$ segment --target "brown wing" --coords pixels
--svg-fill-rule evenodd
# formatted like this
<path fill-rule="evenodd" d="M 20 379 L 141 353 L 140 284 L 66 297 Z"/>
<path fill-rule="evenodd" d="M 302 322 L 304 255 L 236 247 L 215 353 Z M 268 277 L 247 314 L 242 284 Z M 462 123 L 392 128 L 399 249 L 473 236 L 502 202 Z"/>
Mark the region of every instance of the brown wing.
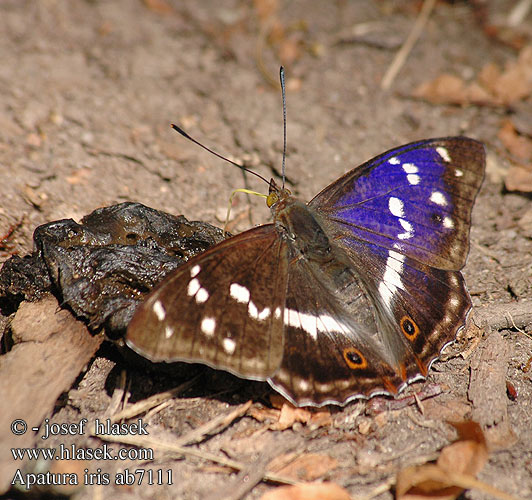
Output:
<path fill-rule="evenodd" d="M 146 300 L 137 310 L 128 328 L 126 339 L 127 345 L 150 360 L 172 362 L 177 361 L 198 362 L 251 379 L 264 380 L 280 366 L 283 350 L 283 334 L 282 311 L 285 303 L 287 269 L 286 246 L 281 240 L 273 225 L 269 224 L 254 228 L 222 242 L 177 269 L 152 291 Z"/>

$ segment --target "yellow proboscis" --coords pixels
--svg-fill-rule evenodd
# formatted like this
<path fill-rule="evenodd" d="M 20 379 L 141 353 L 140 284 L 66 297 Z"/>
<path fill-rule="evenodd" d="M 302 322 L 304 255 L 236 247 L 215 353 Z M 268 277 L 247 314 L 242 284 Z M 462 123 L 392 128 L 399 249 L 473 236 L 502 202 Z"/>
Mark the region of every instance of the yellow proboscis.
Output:
<path fill-rule="evenodd" d="M 234 196 L 238 193 L 243 193 L 247 194 L 254 195 L 268 199 L 268 195 L 254 191 L 244 188 L 238 188 L 233 191 L 230 196 L 229 201 L 226 218 L 225 220 L 224 227 L 224 232 L 227 233 L 227 227 L 229 220 L 232 203 Z"/>

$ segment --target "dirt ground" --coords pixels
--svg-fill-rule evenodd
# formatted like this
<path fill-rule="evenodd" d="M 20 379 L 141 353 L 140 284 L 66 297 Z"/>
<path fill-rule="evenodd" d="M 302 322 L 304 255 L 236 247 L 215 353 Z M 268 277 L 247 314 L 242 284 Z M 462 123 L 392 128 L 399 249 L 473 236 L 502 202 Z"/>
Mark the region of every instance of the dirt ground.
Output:
<path fill-rule="evenodd" d="M 532 233 L 530 193 L 512 192 L 504 184 L 514 160 L 501 141 L 500 130 L 505 120 L 517 116 L 527 121 L 532 136 L 532 98 L 528 95 L 514 105 L 470 105 L 432 104 L 411 94 L 421 84 L 447 72 L 470 82 L 489 61 L 503 68 L 518 57 L 519 48 L 491 35 L 486 25 L 504 25 L 515 1 L 438 2 L 408 58 L 387 91 L 381 88 L 382 79 L 417 18 L 422 2 L 375 0 L 315 2 L 301 0 L 288 2 L 121 0 L 1 0 L 0 11 L 0 236 L 17 226 L 3 245 L 2 261 L 15 251 L 22 255 L 32 251 L 32 234 L 37 225 L 63 218 L 79 219 L 99 207 L 130 201 L 222 226 L 230 192 L 245 185 L 262 192 L 267 188 L 178 136 L 168 124 L 178 123 L 199 140 L 270 178 L 281 171 L 282 119 L 277 77 L 280 63 L 286 65 L 288 112 L 287 184 L 301 199 L 308 199 L 347 170 L 392 147 L 418 139 L 451 135 L 466 135 L 483 141 L 489 150 L 486 178 L 473 211 L 470 254 L 464 273 L 473 300 L 475 322 L 482 328 L 444 361 L 434 363 L 427 384 L 417 383 L 405 392 L 406 397 L 438 383 L 440 394 L 402 408 L 383 402 L 379 408 L 365 401 L 328 409 L 322 422 L 312 411 L 281 430 L 278 408 L 266 387 L 216 372 L 187 367 L 180 374 L 154 373 L 130 364 L 107 341 L 45 414 L 51 424 L 102 420 L 119 411 L 121 394 L 133 403 L 174 387 L 200 372 L 200 382 L 154 411 L 137 415 L 147 424 L 151 436 L 183 436 L 252 399 L 252 406 L 222 425 L 182 444 L 204 455 L 190 455 L 153 446 L 154 460 L 101 460 L 68 462 L 82 480 L 85 470 L 110 477 L 110 484 L 83 487 L 72 492 L 77 500 L 93 498 L 260 498 L 278 484 L 261 480 L 275 458 L 286 466 L 277 473 L 304 481 L 331 481 L 346 489 L 353 498 L 392 498 L 397 470 L 434 459 L 457 435 L 447 421 L 472 419 L 480 423 L 489 441 L 489 458 L 478 479 L 520 499 L 532 498 L 532 316 Z M 261 198 L 239 196 L 233 206 L 230 230 L 236 232 L 267 220 L 268 212 Z M 114 479 L 126 469 L 162 470 L 162 485 L 118 485 Z M 102 447 L 103 442 L 82 432 L 72 438 L 36 439 L 29 445 Z M 518 27 L 531 43 L 532 19 L 530 12 Z M 16 443 L 9 428 L 0 428 L 0 443 Z M 474 488 L 463 497 L 472 499 L 495 498 Z M 2 498 L 25 497 L 24 487 L 7 492 Z M 244 470 L 236 473 L 229 459 L 244 464 Z M 125 441 L 113 441 L 109 447 L 128 447 Z M 209 453 L 226 460 L 226 464 L 208 459 Z M 62 361 L 55 361 L 46 371 L 58 370 Z M 168 485 L 167 470 L 172 470 L 173 485 Z M 47 494 L 71 493 L 60 488 Z"/>

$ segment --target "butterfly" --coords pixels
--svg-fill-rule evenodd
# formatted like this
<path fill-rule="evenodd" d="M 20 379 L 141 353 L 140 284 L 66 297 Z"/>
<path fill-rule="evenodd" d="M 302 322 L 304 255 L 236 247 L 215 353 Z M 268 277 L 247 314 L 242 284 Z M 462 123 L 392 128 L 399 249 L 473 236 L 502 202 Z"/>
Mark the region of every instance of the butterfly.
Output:
<path fill-rule="evenodd" d="M 472 306 L 460 269 L 464 266 L 469 248 L 469 235 L 472 206 L 485 174 L 485 149 L 481 142 L 464 137 L 450 137 L 417 141 L 385 152 L 350 171 L 325 188 L 307 204 L 297 199 L 284 187 L 271 180 L 267 200 L 274 222 L 253 228 L 221 242 L 177 268 L 155 288 L 137 310 L 127 330 L 126 345 L 152 361 L 203 363 L 247 379 L 266 381 L 295 405 L 345 404 L 350 400 L 384 394 L 396 395 L 410 382 L 426 377 L 431 364 L 464 326 Z"/>

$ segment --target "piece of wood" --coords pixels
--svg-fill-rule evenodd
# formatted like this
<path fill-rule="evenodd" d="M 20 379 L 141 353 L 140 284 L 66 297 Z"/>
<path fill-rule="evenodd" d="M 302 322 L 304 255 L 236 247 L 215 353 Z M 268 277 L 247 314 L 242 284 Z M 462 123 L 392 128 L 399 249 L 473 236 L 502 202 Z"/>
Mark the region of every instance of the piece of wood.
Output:
<path fill-rule="evenodd" d="M 506 448 L 515 443 L 516 437 L 510 427 L 507 410 L 508 399 L 506 392 L 506 380 L 511 347 L 509 343 L 505 341 L 499 332 L 492 332 L 480 345 L 471 358 L 468 398 L 472 403 L 472 420 L 480 424 L 486 436 L 488 444 L 491 448 Z"/>
<path fill-rule="evenodd" d="M 68 390 L 79 374 L 94 355 L 103 340 L 103 336 L 92 336 L 83 323 L 75 319 L 69 311 L 61 310 L 56 299 L 52 295 L 34 303 L 22 302 L 11 324 L 12 336 L 16 344 L 9 352 L 0 357 L 0 400 L 2 404 L 0 415 L 0 495 L 9 489 L 16 470 L 24 468 L 25 462 L 13 459 L 11 448 L 30 448 L 35 445 L 46 447 L 46 443 L 31 428 L 39 426 L 45 417 L 51 414 L 57 399 L 63 392 Z M 23 435 L 16 435 L 11 432 L 11 424 L 18 419 L 24 421 L 27 429 Z M 23 424 L 19 423 L 16 428 L 21 429 Z"/>

